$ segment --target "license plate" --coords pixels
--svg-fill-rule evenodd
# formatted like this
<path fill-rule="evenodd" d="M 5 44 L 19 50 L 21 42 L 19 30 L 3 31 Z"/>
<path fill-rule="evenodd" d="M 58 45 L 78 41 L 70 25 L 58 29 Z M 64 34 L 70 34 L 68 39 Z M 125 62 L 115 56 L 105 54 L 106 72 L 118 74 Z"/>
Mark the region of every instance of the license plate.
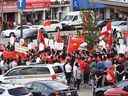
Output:
<path fill-rule="evenodd" d="M 71 96 L 71 93 L 67 93 L 67 96 Z"/>

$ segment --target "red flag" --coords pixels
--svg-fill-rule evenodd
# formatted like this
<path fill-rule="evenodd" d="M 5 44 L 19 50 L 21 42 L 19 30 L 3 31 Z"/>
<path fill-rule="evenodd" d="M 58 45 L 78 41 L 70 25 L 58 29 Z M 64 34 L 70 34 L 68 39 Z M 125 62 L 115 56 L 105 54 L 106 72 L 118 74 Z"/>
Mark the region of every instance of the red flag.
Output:
<path fill-rule="evenodd" d="M 43 43 L 45 47 L 45 42 L 44 38 L 45 40 L 44 33 L 39 31 L 38 30 L 37 39 L 39 42 L 43 42 Z"/>
<path fill-rule="evenodd" d="M 81 46 L 79 45 L 84 42 L 81 37 L 69 37 L 67 51 L 69 53 L 71 53 L 77 50 L 79 50 L 77 49 Z"/>
<path fill-rule="evenodd" d="M 51 25 L 51 21 L 49 20 L 45 20 L 43 24 L 45 26 L 49 27 Z"/>
<path fill-rule="evenodd" d="M 113 38 L 111 34 L 109 34 L 107 38 L 106 36 L 108 47 L 111 48 L 113 43 Z"/>
<path fill-rule="evenodd" d="M 59 30 L 57 33 L 56 31 L 55 39 L 58 43 L 62 42 L 61 34 Z"/>
<path fill-rule="evenodd" d="M 106 26 L 103 27 L 100 33 L 100 37 L 101 36 L 105 37 L 112 33 L 112 25 L 110 20 L 106 25 Z"/>

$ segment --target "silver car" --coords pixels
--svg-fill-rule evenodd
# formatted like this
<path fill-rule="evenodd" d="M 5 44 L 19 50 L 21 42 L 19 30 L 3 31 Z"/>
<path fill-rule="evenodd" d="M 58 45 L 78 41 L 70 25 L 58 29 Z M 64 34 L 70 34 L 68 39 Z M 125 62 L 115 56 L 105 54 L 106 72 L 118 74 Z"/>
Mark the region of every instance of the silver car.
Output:
<path fill-rule="evenodd" d="M 35 37 L 37 34 L 37 29 L 32 27 L 32 26 L 27 25 L 23 25 L 22 27 L 23 33 L 22 34 L 23 38 L 28 38 Z M 12 33 L 13 34 L 18 38 L 21 37 L 21 26 L 16 26 L 12 29 L 8 29 L 1 32 L 3 33 L 1 33 L 3 37 L 10 37 Z"/>

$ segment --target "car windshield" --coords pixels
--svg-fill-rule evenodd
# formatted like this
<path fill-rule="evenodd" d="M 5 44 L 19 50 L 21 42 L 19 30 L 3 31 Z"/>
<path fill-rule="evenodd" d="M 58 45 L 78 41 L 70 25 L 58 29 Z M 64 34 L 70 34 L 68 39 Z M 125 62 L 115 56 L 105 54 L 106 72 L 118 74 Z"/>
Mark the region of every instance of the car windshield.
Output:
<path fill-rule="evenodd" d="M 17 96 L 25 95 L 29 94 L 29 93 L 28 89 L 23 87 L 18 87 L 20 88 L 9 89 L 8 91 L 10 95 Z"/>
<path fill-rule="evenodd" d="M 74 16 L 70 15 L 67 16 L 66 15 L 62 21 L 71 21 L 72 20 Z"/>
<path fill-rule="evenodd" d="M 123 87 L 128 85 L 128 81 L 122 81 L 118 83 L 117 86 L 118 87 L 125 88 Z"/>
<path fill-rule="evenodd" d="M 53 89 L 58 90 L 67 89 L 69 87 L 61 83 L 57 82 L 52 81 L 54 82 L 52 82 L 47 82 L 47 85 L 51 87 Z"/>
<path fill-rule="evenodd" d="M 55 73 L 62 73 L 63 71 L 61 67 L 59 66 L 53 66 L 53 69 Z"/>

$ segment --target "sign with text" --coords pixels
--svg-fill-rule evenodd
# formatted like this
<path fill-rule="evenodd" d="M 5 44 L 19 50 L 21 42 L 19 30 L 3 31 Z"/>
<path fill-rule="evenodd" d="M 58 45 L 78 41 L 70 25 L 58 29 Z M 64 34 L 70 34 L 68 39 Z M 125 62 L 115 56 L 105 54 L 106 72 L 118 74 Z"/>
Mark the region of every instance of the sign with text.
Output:
<path fill-rule="evenodd" d="M 18 0 L 17 3 L 17 8 L 20 10 L 24 10 L 26 7 L 26 0 Z"/>

